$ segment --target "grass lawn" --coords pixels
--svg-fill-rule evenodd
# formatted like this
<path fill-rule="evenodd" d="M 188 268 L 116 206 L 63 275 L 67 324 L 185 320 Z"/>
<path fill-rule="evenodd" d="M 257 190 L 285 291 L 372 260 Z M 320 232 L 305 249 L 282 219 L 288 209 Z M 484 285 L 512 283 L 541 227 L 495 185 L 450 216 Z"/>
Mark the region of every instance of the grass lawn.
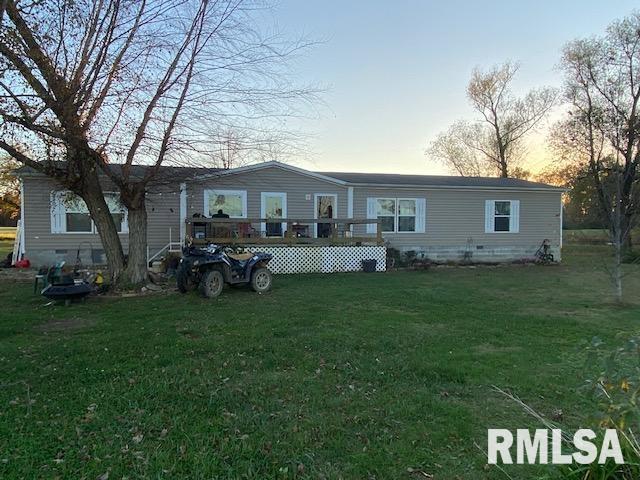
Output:
<path fill-rule="evenodd" d="M 15 236 L 15 227 L 0 227 L 0 260 L 5 258 L 7 254 L 13 252 L 13 247 Z"/>
<path fill-rule="evenodd" d="M 421 470 L 439 479 L 507 478 L 497 469 L 485 467 L 486 458 L 474 444 L 486 445 L 486 428 L 542 428 L 513 403 L 491 390 L 492 384 L 512 391 L 545 416 L 562 408 L 565 427 L 587 426 L 591 406 L 580 388 L 584 384 L 583 345 L 597 334 L 613 348 L 624 338 L 638 332 L 640 269 L 627 278 L 628 304 L 618 307 L 609 302 L 601 246 L 565 248 L 565 264 L 551 267 L 441 268 L 423 272 L 282 276 L 276 277 L 273 292 L 262 296 L 240 289 L 228 289 L 214 302 L 193 295 L 172 294 L 118 299 L 96 298 L 69 307 L 45 305 L 44 299 L 31 294 L 31 285 L 0 281 L 0 406 L 0 478 L 95 478 L 109 472 L 109 479 L 244 478 L 410 479 L 427 477 L 407 469 Z M 529 478 L 542 470 L 513 466 L 507 469 L 512 478 Z"/>
<path fill-rule="evenodd" d="M 563 237 L 565 244 L 605 244 L 610 241 L 609 232 L 605 229 L 576 229 L 574 230 L 563 230 Z M 636 240 L 640 235 L 640 229 L 634 229 L 632 232 L 632 240 Z"/>

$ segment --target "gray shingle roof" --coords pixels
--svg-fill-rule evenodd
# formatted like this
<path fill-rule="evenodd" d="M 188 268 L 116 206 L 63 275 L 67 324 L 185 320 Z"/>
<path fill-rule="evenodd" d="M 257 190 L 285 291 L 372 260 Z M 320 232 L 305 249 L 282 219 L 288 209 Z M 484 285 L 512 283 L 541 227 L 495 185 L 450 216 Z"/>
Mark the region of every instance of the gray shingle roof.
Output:
<path fill-rule="evenodd" d="M 316 172 L 323 175 L 335 178 L 349 183 L 358 184 L 399 186 L 418 186 L 423 187 L 427 186 L 442 187 L 474 187 L 497 188 L 535 188 L 562 189 L 547 184 L 512 178 L 478 177 L 471 177 L 436 175 L 418 175 L 396 174 L 368 173 L 346 172 Z"/>
<path fill-rule="evenodd" d="M 311 172 L 352 184 L 362 184 L 376 186 L 450 187 L 510 188 L 523 189 L 546 189 L 562 191 L 562 188 L 541 183 L 512 178 L 478 177 L 471 177 L 436 175 L 416 175 L 350 172 Z M 215 174 L 219 172 L 233 172 L 218 168 L 196 167 L 184 167 L 167 165 L 161 167 L 155 181 L 160 182 L 172 181 L 177 182 Z M 148 167 L 141 165 L 133 165 L 131 172 L 132 177 L 142 177 Z M 33 169 L 23 166 L 17 170 L 17 174 L 34 173 Z M 112 163 L 109 167 L 119 175 L 121 165 Z M 266 162 L 276 166 L 287 167 L 275 162 Z M 61 168 L 65 165 L 60 163 Z M 266 164 L 255 164 L 258 166 Z"/>

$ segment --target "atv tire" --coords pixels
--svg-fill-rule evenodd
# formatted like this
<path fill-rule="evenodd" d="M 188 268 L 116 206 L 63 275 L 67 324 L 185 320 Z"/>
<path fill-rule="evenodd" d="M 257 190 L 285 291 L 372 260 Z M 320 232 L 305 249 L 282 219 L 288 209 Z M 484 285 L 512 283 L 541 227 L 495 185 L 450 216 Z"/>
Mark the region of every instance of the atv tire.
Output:
<path fill-rule="evenodd" d="M 251 279 L 250 283 L 253 290 L 258 293 L 264 293 L 270 290 L 272 286 L 272 274 L 266 267 L 261 267 L 256 269 L 252 272 Z"/>
<path fill-rule="evenodd" d="M 176 281 L 178 290 L 182 293 L 186 293 L 195 289 L 196 285 L 193 281 L 190 273 L 187 268 L 180 265 L 176 272 Z"/>
<path fill-rule="evenodd" d="M 218 270 L 213 269 L 209 270 L 203 274 L 199 284 L 200 290 L 203 296 L 207 298 L 215 298 L 219 296 L 222 292 L 224 285 L 224 277 L 222 273 Z"/>

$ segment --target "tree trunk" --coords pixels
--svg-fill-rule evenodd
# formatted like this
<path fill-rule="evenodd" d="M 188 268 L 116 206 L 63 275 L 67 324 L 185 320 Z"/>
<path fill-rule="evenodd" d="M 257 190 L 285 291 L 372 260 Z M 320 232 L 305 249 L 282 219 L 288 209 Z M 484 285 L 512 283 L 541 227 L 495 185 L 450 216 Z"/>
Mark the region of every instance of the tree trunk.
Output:
<path fill-rule="evenodd" d="M 622 188 L 620 178 L 618 178 L 616 183 L 617 189 L 616 188 L 615 202 L 613 212 L 612 225 L 613 243 L 615 251 L 614 255 L 613 278 L 614 293 L 617 302 L 621 304 L 623 297 L 623 284 L 622 261 L 625 238 L 625 233 L 624 229 L 625 217 L 623 213 L 622 196 Z"/>
<path fill-rule="evenodd" d="M 622 256 L 622 251 L 623 247 L 622 243 L 619 238 L 618 238 L 614 246 L 615 250 L 614 261 L 613 277 L 614 289 L 614 294 L 617 302 L 621 303 L 623 299 L 623 287 Z"/>
<path fill-rule="evenodd" d="M 99 234 L 107 260 L 110 277 L 112 283 L 117 283 L 124 269 L 124 256 L 121 243 L 112 217 L 98 181 L 97 176 L 92 179 L 93 175 L 87 175 L 84 179 L 82 189 L 81 196 L 85 202 Z"/>
<path fill-rule="evenodd" d="M 129 242 L 128 258 L 126 269 L 124 275 L 126 281 L 133 285 L 137 285 L 146 281 L 148 273 L 147 256 L 147 215 L 144 195 L 142 195 L 140 200 L 134 203 L 133 206 L 127 206 L 128 210 Z"/>
<path fill-rule="evenodd" d="M 622 219 L 622 229 L 623 237 L 622 241 L 623 243 L 622 247 L 624 253 L 629 253 L 632 249 L 633 246 L 632 241 L 633 216 L 627 213 L 626 212 Z M 628 212 L 629 207 L 627 207 L 627 212 Z"/>

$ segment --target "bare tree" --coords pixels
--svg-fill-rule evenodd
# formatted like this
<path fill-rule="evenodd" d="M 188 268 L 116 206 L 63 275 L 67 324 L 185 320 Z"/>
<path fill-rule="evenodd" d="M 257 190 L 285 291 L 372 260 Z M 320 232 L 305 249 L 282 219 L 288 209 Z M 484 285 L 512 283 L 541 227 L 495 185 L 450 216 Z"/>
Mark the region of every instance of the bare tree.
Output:
<path fill-rule="evenodd" d="M 614 257 L 613 280 L 616 298 L 622 300 L 622 259 L 625 251 L 631 248 L 631 232 L 638 219 L 638 168 L 640 161 L 640 119 L 638 110 L 640 99 L 640 13 L 635 13 L 611 24 L 603 37 L 573 41 L 564 48 L 561 64 L 565 77 L 564 96 L 570 106 L 570 115 L 554 128 L 554 141 L 556 148 L 568 158 L 586 164 L 597 194 L 602 216 L 608 226 L 615 253 Z"/>
<path fill-rule="evenodd" d="M 223 127 L 222 130 L 211 131 L 209 141 L 212 146 L 209 150 L 210 162 L 224 169 L 231 169 L 253 163 L 271 160 L 287 161 L 291 158 L 298 157 L 306 153 L 304 146 L 305 136 L 300 133 L 287 132 L 268 130 L 263 131 L 247 130 L 237 128 Z"/>
<path fill-rule="evenodd" d="M 208 162 L 220 146 L 209 135 L 212 125 L 218 124 L 249 132 L 277 129 L 278 119 L 295 114 L 298 104 L 314 100 L 311 89 L 296 88 L 287 70 L 287 60 L 309 44 L 301 41 L 289 42 L 277 34 L 263 35 L 256 26 L 255 11 L 263 7 L 258 0 L 119 0 L 97 1 L 90 0 L 45 2 L 6 0 L 0 43 L 0 90 L 0 147 L 22 163 L 52 177 L 84 200 L 100 234 L 113 278 L 138 283 L 146 277 L 146 216 L 145 193 L 162 182 L 161 165 Z M 117 231 L 104 198 L 99 176 L 104 174 L 119 191 L 129 219 L 129 245 L 127 269 Z"/>
<path fill-rule="evenodd" d="M 506 62 L 487 71 L 475 69 L 467 88 L 467 95 L 471 105 L 480 117 L 473 122 L 459 121 L 455 123 L 444 133 L 439 135 L 426 153 L 431 157 L 443 163 L 453 171 L 462 175 L 496 175 L 506 178 L 516 174 L 523 175 L 524 171 L 516 168 L 525 153 L 524 142 L 527 135 L 539 124 L 555 103 L 556 93 L 554 89 L 546 88 L 532 90 L 521 98 L 515 97 L 510 90 L 511 83 L 518 70 L 517 64 Z"/>
<path fill-rule="evenodd" d="M 481 124 L 474 124 L 461 120 L 451 125 L 448 130 L 439 134 L 431 144 L 427 154 L 446 165 L 452 171 L 462 176 L 490 176 L 494 171 L 488 165 L 482 152 L 480 141 L 484 136 Z"/>

